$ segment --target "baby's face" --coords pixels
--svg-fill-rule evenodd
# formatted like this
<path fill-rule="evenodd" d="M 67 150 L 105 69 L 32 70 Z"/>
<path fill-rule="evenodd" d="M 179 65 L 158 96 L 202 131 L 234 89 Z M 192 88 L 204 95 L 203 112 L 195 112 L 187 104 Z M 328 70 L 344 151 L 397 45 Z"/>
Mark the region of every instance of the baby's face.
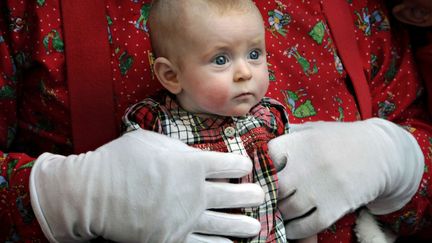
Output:
<path fill-rule="evenodd" d="M 269 82 L 265 46 L 265 31 L 260 13 L 231 12 L 221 15 L 214 13 L 201 13 L 193 17 L 194 21 L 188 28 L 187 32 L 188 40 L 184 41 L 181 59 L 180 70 L 177 75 L 182 90 L 177 96 L 179 101 L 183 108 L 191 112 L 227 116 L 239 116 L 247 114 L 252 107 L 257 104 L 267 91 Z"/>
<path fill-rule="evenodd" d="M 393 13 L 397 19 L 403 22 L 408 24 L 417 26 L 424 27 L 432 26 L 432 0 L 405 0 L 393 8 Z"/>

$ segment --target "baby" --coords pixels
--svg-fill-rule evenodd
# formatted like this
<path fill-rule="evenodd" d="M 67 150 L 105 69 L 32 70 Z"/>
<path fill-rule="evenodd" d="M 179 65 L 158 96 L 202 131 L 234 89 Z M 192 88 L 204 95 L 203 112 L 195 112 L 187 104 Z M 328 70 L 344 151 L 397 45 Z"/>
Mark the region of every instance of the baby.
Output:
<path fill-rule="evenodd" d="M 278 180 L 275 167 L 268 153 L 267 143 L 270 139 L 288 132 L 288 117 L 282 104 L 265 96 L 269 83 L 269 76 L 266 59 L 265 30 L 261 14 L 251 0 L 155 0 L 151 9 L 149 20 L 150 35 L 155 58 L 153 67 L 155 75 L 164 88 L 170 92 L 162 92 L 131 107 L 124 118 L 126 126 L 130 129 L 138 127 L 159 132 L 178 139 L 196 148 L 226 152 L 238 153 L 251 158 L 253 165 L 253 173 L 234 182 L 257 182 L 265 192 L 265 202 L 257 208 L 238 209 L 238 212 L 254 217 L 261 222 L 261 232 L 253 239 L 232 239 L 241 242 L 286 242 L 286 238 L 283 219 L 277 207 Z M 316 242 L 316 236 L 309 238 L 301 242 Z"/>

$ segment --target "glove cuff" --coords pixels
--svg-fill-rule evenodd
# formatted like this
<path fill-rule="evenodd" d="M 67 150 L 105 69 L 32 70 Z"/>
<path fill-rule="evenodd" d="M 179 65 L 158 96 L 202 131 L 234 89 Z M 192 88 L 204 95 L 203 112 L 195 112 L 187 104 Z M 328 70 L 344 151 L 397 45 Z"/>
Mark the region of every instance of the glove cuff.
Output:
<path fill-rule="evenodd" d="M 383 136 L 383 142 L 388 143 L 385 145 L 391 149 L 382 153 L 388 153 L 390 160 L 388 164 L 389 168 L 387 168 L 388 173 L 382 176 L 387 177 L 386 182 L 385 189 L 378 198 L 367 205 L 372 214 L 381 215 L 391 213 L 400 209 L 408 203 L 417 191 L 421 181 L 424 170 L 424 156 L 417 141 L 412 134 L 399 126 L 389 121 L 377 118 L 366 120 L 375 126 L 379 135 Z"/>
<path fill-rule="evenodd" d="M 89 230 L 91 221 L 88 215 L 95 212 L 91 210 L 85 210 L 93 200 L 87 196 L 92 188 L 89 180 L 84 180 L 89 176 L 85 174 L 88 170 L 89 166 L 82 168 L 82 162 L 93 153 L 89 152 L 85 154 L 65 156 L 47 153 L 45 153 L 38 157 L 32 169 L 29 182 L 30 193 L 32 208 L 44 234 L 50 242 L 66 242 L 83 241 L 91 239 L 95 236 L 93 231 Z M 94 165 L 97 163 L 86 163 L 90 165 Z M 104 189 L 101 186 L 100 190 Z"/>
<path fill-rule="evenodd" d="M 45 165 L 50 163 L 54 160 L 60 160 L 64 159 L 64 156 L 56 155 L 49 153 L 44 153 L 39 156 L 33 165 L 30 177 L 29 184 L 30 196 L 32 208 L 36 218 L 46 238 L 51 242 L 59 242 L 55 238 L 50 228 L 45 216 L 44 203 L 42 199 L 39 195 L 40 195 L 39 190 L 41 188 L 46 188 L 47 185 L 45 185 L 38 180 L 43 172 Z"/>

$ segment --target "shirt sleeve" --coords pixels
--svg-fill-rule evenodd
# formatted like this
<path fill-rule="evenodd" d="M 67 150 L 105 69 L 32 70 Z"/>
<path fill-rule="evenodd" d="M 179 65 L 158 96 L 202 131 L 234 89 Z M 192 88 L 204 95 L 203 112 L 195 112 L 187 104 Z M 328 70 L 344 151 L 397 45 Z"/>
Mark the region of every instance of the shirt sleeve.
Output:
<path fill-rule="evenodd" d="M 0 28 L 0 62 L 0 220 L 1 224 L 0 231 L 0 242 L 11 242 L 31 240 L 45 242 L 46 240 L 34 216 L 30 203 L 30 196 L 28 186 L 30 173 L 34 158 L 21 153 L 12 153 L 10 148 L 14 141 L 16 135 L 17 119 L 17 97 L 19 86 L 19 71 L 17 67 L 15 58 L 19 52 L 20 48 L 23 44 L 18 41 L 12 41 L 15 33 L 13 28 L 19 28 L 19 20 L 11 14 L 6 15 L 7 10 L 11 11 L 12 7 L 7 4 L 12 5 L 14 1 L 0 1 Z"/>
<path fill-rule="evenodd" d="M 139 128 L 160 133 L 163 133 L 162 128 L 158 114 L 160 112 L 159 107 L 160 107 L 158 102 L 151 98 L 147 98 L 142 101 L 128 108 L 123 118 L 123 131 L 127 132 L 130 131 L 135 130 Z"/>
<path fill-rule="evenodd" d="M 274 129 L 273 133 L 276 137 L 285 134 L 289 133 L 289 121 L 288 114 L 286 110 L 285 106 L 276 100 L 268 97 L 264 97 L 261 102 L 261 105 L 267 108 L 269 111 L 272 117 L 272 119 L 270 119 L 270 123 L 274 122 L 276 124 L 269 124 L 269 127 L 273 127 Z"/>

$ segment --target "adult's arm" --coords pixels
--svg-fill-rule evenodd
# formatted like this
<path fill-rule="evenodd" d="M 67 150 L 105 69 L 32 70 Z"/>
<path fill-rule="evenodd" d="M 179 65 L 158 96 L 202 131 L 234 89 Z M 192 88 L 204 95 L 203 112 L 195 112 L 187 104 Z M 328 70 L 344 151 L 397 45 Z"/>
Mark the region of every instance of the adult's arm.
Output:
<path fill-rule="evenodd" d="M 257 222 L 251 218 L 214 214 L 207 214 L 205 208 L 252 206 L 255 201 L 258 205 L 263 197 L 261 189 L 253 185 L 229 186 L 204 182 L 206 178 L 225 176 L 232 178 L 233 174 L 219 173 L 221 169 L 207 167 L 205 162 L 199 165 L 201 169 L 173 172 L 182 163 L 175 163 L 180 159 L 191 165 L 192 161 L 185 158 L 198 157 L 193 161 L 200 161 L 210 155 L 185 152 L 184 156 L 174 156 L 176 160 L 166 160 L 166 154 L 147 152 L 152 146 L 136 144 L 141 154 L 139 160 L 123 160 L 132 156 L 119 144 L 129 143 L 136 138 L 128 135 L 100 149 L 96 152 L 65 157 L 61 155 L 46 153 L 40 156 L 42 149 L 35 149 L 34 158 L 21 153 L 12 153 L 21 138 L 24 128 L 48 137 L 47 127 L 28 127 L 22 120 L 24 103 L 22 97 L 41 106 L 54 99 L 53 104 L 60 106 L 67 106 L 67 102 L 56 102 L 57 95 L 68 95 L 47 88 L 44 81 L 64 82 L 64 59 L 60 17 L 58 0 L 33 2 L 2 1 L 0 5 L 1 9 L 0 28 L 1 34 L 0 53 L 3 57 L 0 66 L 1 79 L 0 86 L 2 93 L 0 100 L 0 110 L 2 114 L 0 121 L 1 171 L 1 191 L 0 214 L 2 225 L 0 232 L 0 240 L 34 240 L 47 241 L 40 228 L 40 223 L 47 238 L 53 241 L 73 240 L 78 241 L 87 240 L 97 236 L 123 240 L 127 242 L 134 241 L 157 240 L 163 237 L 170 237 L 176 241 L 189 235 L 190 231 L 220 235 L 231 235 L 223 229 L 240 227 L 240 231 L 230 231 L 232 236 L 248 236 L 256 231 Z M 187 203 L 183 210 L 184 227 L 164 227 L 164 223 L 176 215 L 183 199 L 202 197 L 203 200 L 198 200 L 193 204 Z M 178 177 L 188 177 L 195 190 L 191 190 L 184 194 L 178 194 L 177 182 L 173 183 Z M 220 158 L 229 164 L 233 164 L 233 172 L 240 176 L 250 170 L 249 163 L 231 163 Z M 32 112 L 35 116 L 45 118 L 49 115 L 49 106 Z M 50 10 L 54 21 L 40 26 L 44 21 L 37 17 L 49 15 L 43 10 Z M 233 200 L 231 190 L 242 191 L 253 198 L 245 197 Z M 140 218 L 134 222 L 138 229 L 131 227 L 131 220 L 137 219 L 117 214 L 126 211 Z M 123 188 L 121 192 L 114 189 L 102 190 L 102 186 L 109 187 L 113 181 L 118 181 L 116 189 Z M 145 193 L 152 190 L 167 192 L 153 197 Z M 21 147 L 21 149 L 31 149 L 45 143 L 42 141 L 33 141 L 35 146 Z M 226 200 L 219 198 L 215 199 L 216 192 L 226 192 Z M 31 86 L 33 92 L 24 93 L 23 87 Z M 125 194 L 129 188 L 137 188 L 136 193 Z M 143 199 L 136 208 L 131 203 L 139 199 Z M 71 212 L 83 212 L 78 220 Z M 87 178 L 78 176 L 84 167 Z M 145 181 L 135 181 L 129 178 L 133 175 Z M 165 231 L 151 232 L 150 228 L 155 229 L 165 228 Z M 141 170 L 131 168 L 139 161 Z M 21 130 L 17 136 L 15 132 L 18 122 Z M 189 216 L 196 213 L 205 215 L 198 218 Z M 79 227 L 81 235 L 76 235 L 75 226 Z M 83 200 L 74 204 L 70 198 Z M 128 221 L 119 223 L 117 216 Z M 220 220 L 234 222 L 218 224 Z M 28 82 L 29 78 L 38 79 L 33 82 Z M 161 162 L 152 158 L 158 155 Z M 151 200 L 141 197 L 146 194 Z M 156 220 L 149 224 L 150 217 Z M 174 230 L 178 230 L 179 234 L 172 234 Z M 128 228 L 122 232 L 122 225 Z M 223 226 L 213 228 L 210 225 Z M 139 231 L 139 234 L 127 234 Z M 142 161 L 145 156 L 150 159 Z M 32 190 L 29 194 L 29 183 Z M 48 112 L 40 114 L 40 110 Z M 105 209 L 107 213 L 99 213 Z M 189 197 L 192 193 L 196 197 Z M 94 197 L 99 204 L 95 204 Z M 153 146 L 155 140 L 151 139 Z M 187 208 L 192 205 L 197 207 Z"/>
<path fill-rule="evenodd" d="M 398 67 L 400 75 L 396 75 L 393 82 L 393 86 L 387 87 L 387 94 L 397 93 L 393 90 L 407 90 L 406 97 L 400 96 L 394 102 L 400 103 L 398 111 L 393 114 L 389 114 L 388 119 L 403 127 L 414 136 L 420 147 L 424 157 L 424 167 L 419 186 L 411 201 L 402 208 L 389 214 L 385 214 L 378 217 L 381 222 L 389 227 L 396 232 L 399 236 L 412 237 L 430 240 L 432 237 L 430 234 L 432 218 L 431 208 L 432 206 L 432 172 L 430 169 L 432 165 L 432 156 L 431 152 L 432 144 L 432 124 L 430 120 L 430 104 L 425 100 L 430 100 L 430 84 L 426 83 L 431 78 L 421 76 L 425 71 L 423 63 L 419 63 L 413 60 L 411 51 L 405 28 L 400 26 L 394 29 L 396 34 L 399 31 L 404 32 L 402 40 L 395 39 L 396 43 L 401 43 L 399 51 L 403 52 L 403 59 Z M 383 104 L 388 100 L 389 95 L 382 93 L 375 99 Z M 384 106 L 375 108 L 378 114 Z M 402 88 L 396 89 L 395 85 L 402 85 Z"/>
<path fill-rule="evenodd" d="M 390 28 L 385 7 L 381 1 L 369 1 L 367 7 L 362 0 L 351 4 L 354 22 L 363 25 L 362 12 L 371 17 L 369 29 L 355 29 L 363 59 L 362 65 L 367 73 L 369 89 L 371 93 L 373 115 L 384 120 L 375 119 L 361 122 L 348 123 L 324 122 L 301 125 L 286 137 L 284 146 L 289 151 L 283 155 L 279 146 L 270 146 L 274 153 L 287 160 L 287 165 L 280 176 L 281 192 L 286 184 L 284 197 L 279 201 L 288 203 L 280 209 L 288 214 L 287 235 L 294 237 L 299 237 L 314 233 L 329 226 L 343 215 L 356 209 L 361 206 L 367 206 L 374 214 L 379 215 L 379 219 L 399 235 L 419 235 L 428 230 L 427 226 L 430 221 L 431 194 L 430 169 L 431 164 L 430 151 L 432 130 L 422 98 L 422 87 L 412 57 L 406 32 L 394 26 Z M 279 144 L 281 137 L 272 141 L 273 145 Z M 302 179 L 293 174 L 305 173 Z M 303 154 L 294 152 L 297 147 Z"/>
<path fill-rule="evenodd" d="M 376 54 L 376 60 L 373 56 L 363 56 L 363 66 L 367 67 L 367 71 L 372 98 L 372 108 L 375 116 L 388 120 L 400 126 L 410 133 L 417 143 L 423 155 L 424 165 L 420 179 L 414 178 L 410 181 L 419 180 L 419 186 L 409 202 L 399 209 L 375 210 L 379 220 L 400 236 L 415 236 L 420 237 L 425 236 L 430 240 L 430 229 L 428 225 L 431 221 L 432 191 L 431 171 L 432 159 L 430 150 L 432 145 L 432 124 L 429 117 L 425 98 L 426 94 L 424 86 L 418 73 L 418 69 L 414 60 L 407 28 L 396 22 L 390 22 L 390 29 L 386 31 L 386 18 L 372 29 L 370 37 L 356 32 L 360 40 L 362 53 Z M 387 16 L 387 21 L 391 21 L 390 14 L 385 7 L 383 1 L 369 1 L 368 4 L 373 16 L 378 20 L 378 15 Z M 408 168 L 413 168 L 417 165 L 412 159 L 406 158 L 404 162 Z M 353 4 L 351 8 L 354 14 L 357 5 Z M 416 148 L 412 146 L 407 149 L 411 152 Z M 375 10 L 382 10 L 382 12 L 375 12 Z M 389 43 L 379 45 L 376 43 Z M 403 155 L 410 153 L 404 151 Z M 371 62 L 375 59 L 376 63 Z"/>

